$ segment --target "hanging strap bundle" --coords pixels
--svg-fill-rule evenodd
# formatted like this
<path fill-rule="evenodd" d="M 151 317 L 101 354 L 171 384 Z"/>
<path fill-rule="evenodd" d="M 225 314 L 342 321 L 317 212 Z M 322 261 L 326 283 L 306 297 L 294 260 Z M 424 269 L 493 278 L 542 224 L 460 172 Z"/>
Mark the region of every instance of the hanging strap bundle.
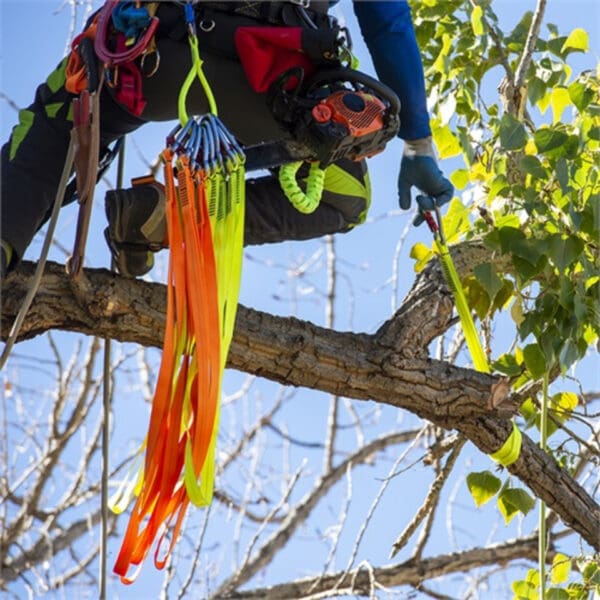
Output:
<path fill-rule="evenodd" d="M 176 541 L 189 503 L 203 507 L 211 502 L 213 493 L 215 453 L 222 377 L 233 332 L 241 277 L 244 221 L 245 157 L 237 142 L 217 117 L 213 98 L 202 73 L 195 31 L 190 25 L 190 43 L 193 65 L 180 94 L 180 124 L 168 135 L 166 147 L 161 156 L 164 166 L 167 226 L 170 251 L 167 287 L 167 311 L 162 359 L 152 406 L 148 435 L 138 455 L 146 454 L 137 474 L 124 482 L 111 501 L 113 510 L 121 513 L 133 495 L 137 496 L 114 570 L 126 584 L 132 582 L 136 574 L 128 576 L 129 567 L 142 564 L 154 541 L 158 538 L 154 559 L 157 568 L 163 567 Z M 199 78 L 209 97 L 213 110 L 210 114 L 188 117 L 185 111 L 185 97 L 194 77 Z M 161 551 L 162 543 L 170 527 L 171 531 L 167 550 Z"/>

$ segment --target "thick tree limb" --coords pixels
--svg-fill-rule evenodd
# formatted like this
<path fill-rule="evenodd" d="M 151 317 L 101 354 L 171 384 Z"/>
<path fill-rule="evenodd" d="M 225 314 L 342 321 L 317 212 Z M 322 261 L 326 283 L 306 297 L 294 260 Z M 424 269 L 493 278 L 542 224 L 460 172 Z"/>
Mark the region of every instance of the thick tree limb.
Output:
<path fill-rule="evenodd" d="M 391 588 L 403 585 L 419 586 L 423 581 L 459 572 L 468 572 L 478 567 L 496 564 L 505 564 L 511 561 L 524 559 L 534 561 L 537 557 L 537 537 L 530 537 L 496 545 L 424 559 L 411 559 L 402 563 L 373 569 L 372 574 L 376 583 L 387 588 Z M 365 570 L 355 570 L 346 574 L 340 573 L 331 574 L 323 577 L 315 577 L 263 588 L 231 593 L 220 597 L 241 600 L 249 600 L 255 598 L 268 598 L 272 600 L 279 600 L 305 597 L 334 590 L 338 593 L 345 589 L 350 596 L 369 596 L 371 589 L 370 574 Z"/>
<path fill-rule="evenodd" d="M 392 320 L 373 335 L 328 330 L 298 319 L 278 317 L 240 306 L 227 366 L 290 385 L 307 387 L 355 399 L 372 400 L 408 410 L 446 429 L 457 429 L 486 454 L 499 450 L 508 437 L 512 427 L 506 415 L 511 402 L 504 402 L 501 408 L 492 408 L 491 397 L 498 378 L 423 357 L 422 347 L 411 355 L 396 344 L 399 338 L 412 348 L 428 342 L 447 328 L 451 313 L 447 289 L 433 284 L 436 267 L 432 266 L 417 281 L 407 300 Z M 56 328 L 159 347 L 162 343 L 166 295 L 164 286 L 120 278 L 104 270 L 88 270 L 77 287 L 68 279 L 60 265 L 49 264 L 36 299 L 24 326 L 23 339 Z M 509 469 L 593 547 L 600 550 L 600 509 L 586 491 L 525 435 L 521 457 Z M 4 337 L 26 291 L 34 266 L 26 263 L 7 279 L 4 288 L 2 333 Z M 428 302 L 438 313 L 427 312 L 423 305 L 416 309 L 423 287 L 427 289 Z M 405 331 L 414 332 L 413 338 L 402 337 Z"/>

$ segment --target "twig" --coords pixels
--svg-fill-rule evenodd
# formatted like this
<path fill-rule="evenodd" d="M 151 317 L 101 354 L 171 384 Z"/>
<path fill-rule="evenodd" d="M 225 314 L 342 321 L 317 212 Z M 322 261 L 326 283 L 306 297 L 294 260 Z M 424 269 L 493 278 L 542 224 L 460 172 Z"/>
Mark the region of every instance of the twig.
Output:
<path fill-rule="evenodd" d="M 294 532 L 308 517 L 319 501 L 345 474 L 350 463 L 353 468 L 363 463 L 374 454 L 392 445 L 407 442 L 410 438 L 405 431 L 377 438 L 361 448 L 337 466 L 329 473 L 318 480 L 312 490 L 301 499 L 288 514 L 282 524 L 253 556 L 248 562 L 243 571 L 239 571 L 225 580 L 213 594 L 212 598 L 221 598 L 250 579 L 262 568 L 272 560 L 276 552 L 283 548 Z M 409 432 L 411 436 L 415 435 Z"/>
<path fill-rule="evenodd" d="M 397 553 L 407 542 L 422 521 L 434 508 L 438 501 L 443 485 L 450 473 L 466 441 L 464 438 L 458 440 L 446 462 L 445 466 L 439 473 L 433 482 L 423 503 L 411 521 L 393 544 L 390 558 L 394 557 Z M 418 544 L 413 555 L 414 558 L 420 558 L 420 554 L 422 550 L 422 546 Z"/>
<path fill-rule="evenodd" d="M 536 8 L 528 33 L 524 49 L 515 72 L 514 83 L 514 87 L 517 91 L 524 86 L 528 70 L 539 34 L 545 11 L 547 0 L 538 0 Z"/>

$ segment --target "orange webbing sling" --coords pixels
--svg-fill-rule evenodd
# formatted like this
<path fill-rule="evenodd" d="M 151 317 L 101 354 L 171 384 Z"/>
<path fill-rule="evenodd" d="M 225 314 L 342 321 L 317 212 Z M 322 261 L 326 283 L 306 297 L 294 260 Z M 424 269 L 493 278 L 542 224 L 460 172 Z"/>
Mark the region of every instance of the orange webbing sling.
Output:
<path fill-rule="evenodd" d="M 190 43 L 194 65 L 180 94 L 180 125 L 167 137 L 167 147 L 163 152 L 167 225 L 170 253 L 167 283 L 167 310 L 162 360 L 153 401 L 148 434 L 140 453 L 146 450 L 142 469 L 123 485 L 112 499 L 113 511 L 122 512 L 132 495 L 137 495 L 114 570 L 125 583 L 131 583 L 138 573 L 127 575 L 131 566 L 140 565 L 158 537 L 154 561 L 158 569 L 163 567 L 176 541 L 189 503 L 206 506 L 212 499 L 214 476 L 214 460 L 222 376 L 233 331 L 241 274 L 244 209 L 244 156 L 240 147 L 218 118 L 209 88 L 212 114 L 188 118 L 184 106 L 191 79 L 197 74 L 205 86 L 194 33 L 190 33 Z M 161 550 L 162 542 L 170 528 L 170 541 L 166 550 Z"/>

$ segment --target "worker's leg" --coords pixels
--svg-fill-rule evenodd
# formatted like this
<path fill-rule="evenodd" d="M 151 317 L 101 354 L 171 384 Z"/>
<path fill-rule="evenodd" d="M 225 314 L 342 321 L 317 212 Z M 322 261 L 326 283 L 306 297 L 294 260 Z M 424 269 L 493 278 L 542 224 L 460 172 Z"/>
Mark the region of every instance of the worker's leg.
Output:
<path fill-rule="evenodd" d="M 304 214 L 297 211 L 285 196 L 276 177 L 266 177 L 247 180 L 246 195 L 247 202 L 245 234 L 245 244 L 250 245 L 279 242 L 287 240 L 302 240 L 314 238 L 333 233 L 345 232 L 364 221 L 370 204 L 370 185 L 365 161 L 355 162 L 346 159 L 341 160 L 327 168 L 322 199 L 317 209 L 312 214 Z"/>
<path fill-rule="evenodd" d="M 322 199 L 316 210 L 310 214 L 303 214 L 296 210 L 285 196 L 276 177 L 268 176 L 248 180 L 246 187 L 246 215 L 244 241 L 246 246 L 290 240 L 304 240 L 318 237 L 328 234 L 348 231 L 365 220 L 370 201 L 370 189 L 366 163 L 342 160 L 327 168 Z M 109 226 L 106 231 L 106 236 L 118 269 L 121 274 L 129 276 L 140 276 L 148 272 L 153 266 L 153 253 L 165 245 L 166 228 L 164 195 L 157 185 L 145 185 L 129 189 L 109 191 L 106 196 L 106 209 Z"/>
<path fill-rule="evenodd" d="M 1 148 L 1 218 L 0 233 L 3 249 L 10 248 L 10 265 L 14 265 L 22 256 L 36 232 L 49 217 L 65 162 L 72 127 L 71 96 L 64 90 L 66 58 L 37 90 L 33 104 L 19 113 L 19 123 L 14 127 L 9 141 Z M 101 153 L 105 153 L 111 142 L 145 122 L 130 114 L 116 103 L 105 88 L 101 97 Z M 66 203 L 74 198 L 65 198 Z"/>

